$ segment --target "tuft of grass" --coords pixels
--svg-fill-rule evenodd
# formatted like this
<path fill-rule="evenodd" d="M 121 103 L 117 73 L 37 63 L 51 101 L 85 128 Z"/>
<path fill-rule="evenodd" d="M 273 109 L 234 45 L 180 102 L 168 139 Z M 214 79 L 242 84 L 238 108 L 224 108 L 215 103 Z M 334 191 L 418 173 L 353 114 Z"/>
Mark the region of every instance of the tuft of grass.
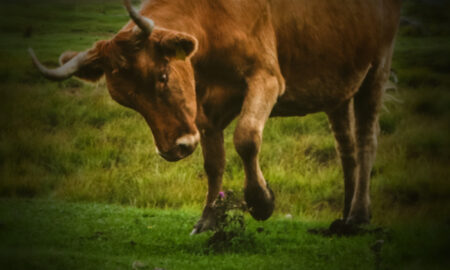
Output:
<path fill-rule="evenodd" d="M 213 209 L 216 220 L 216 226 L 214 229 L 214 234 L 208 239 L 208 247 L 215 252 L 224 252 L 226 251 L 231 252 L 237 248 L 241 249 L 243 245 L 254 245 L 254 240 L 251 234 L 246 233 L 246 227 L 244 213 L 248 212 L 246 204 L 240 199 L 236 195 L 233 191 L 226 191 L 228 192 L 223 192 L 218 196 Z"/>

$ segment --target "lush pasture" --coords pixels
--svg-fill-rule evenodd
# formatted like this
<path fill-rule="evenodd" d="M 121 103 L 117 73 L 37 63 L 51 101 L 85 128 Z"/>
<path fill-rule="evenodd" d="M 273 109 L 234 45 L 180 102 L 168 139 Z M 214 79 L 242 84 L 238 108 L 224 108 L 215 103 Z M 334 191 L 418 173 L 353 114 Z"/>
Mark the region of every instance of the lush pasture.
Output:
<path fill-rule="evenodd" d="M 156 156 L 150 131 L 140 115 L 113 102 L 107 92 L 104 81 L 92 85 L 73 79 L 60 83 L 48 82 L 32 67 L 26 48 L 31 45 L 45 64 L 56 65 L 60 53 L 66 50 L 84 50 L 97 40 L 109 38 L 127 22 L 128 18 L 119 0 L 84 0 L 0 1 L 0 196 L 6 198 L 0 201 L 0 233 L 9 239 L 0 246 L 2 260 L 12 255 L 15 263 L 25 256 L 39 267 L 78 266 L 70 261 L 80 259 L 87 268 L 114 268 L 118 265 L 130 267 L 133 259 L 153 261 L 159 258 L 160 265 L 172 269 L 189 269 L 211 263 L 218 269 L 241 269 L 245 265 L 258 269 L 277 256 L 283 259 L 272 267 L 296 269 L 300 266 L 321 269 L 321 256 L 335 256 L 329 263 L 347 269 L 365 265 L 376 266 L 369 246 L 379 236 L 366 236 L 336 240 L 307 235 L 305 229 L 320 225 L 324 226 L 339 216 L 343 203 L 343 187 L 342 174 L 325 114 L 316 114 L 301 118 L 270 119 L 265 130 L 261 161 L 262 168 L 276 195 L 275 219 L 264 224 L 272 234 L 256 234 L 257 250 L 249 254 L 245 245 L 222 255 L 208 256 L 203 244 L 207 236 L 188 238 L 187 233 L 199 215 L 206 191 L 206 178 L 199 149 L 190 157 L 177 163 L 169 163 Z M 373 223 L 389 227 L 400 227 L 394 232 L 398 239 L 380 253 L 393 265 L 401 265 L 418 254 L 419 248 L 403 254 L 405 246 L 416 244 L 438 247 L 437 239 L 445 239 L 445 234 L 438 236 L 450 223 L 450 47 L 449 5 L 442 1 L 405 1 L 404 15 L 414 20 L 403 24 L 397 43 L 393 66 L 399 80 L 396 90 L 389 90 L 380 121 L 381 130 L 378 155 L 372 177 Z M 244 175 L 240 160 L 232 144 L 233 124 L 226 131 L 227 166 L 224 177 L 224 188 L 241 192 Z M 76 236 L 87 237 L 107 228 L 114 231 L 113 242 L 101 240 L 66 242 Z M 161 229 L 146 230 L 134 221 L 149 213 Z M 367 259 L 355 264 L 347 261 L 354 252 Z M 198 256 L 199 264 L 184 266 L 191 256 Z M 282 218 L 287 213 L 294 215 L 294 221 L 287 221 Z M 62 259 L 53 265 L 50 260 L 55 254 Z M 259 224 L 251 222 L 248 229 L 254 232 Z M 128 238 L 143 245 L 128 246 Z M 15 215 L 12 211 L 17 208 L 24 215 Z M 417 265 L 427 265 L 440 256 Z M 254 259 L 254 265 L 249 265 L 245 258 Z M 37 247 L 28 249 L 28 240 Z M 403 225 L 408 222 L 414 224 L 411 228 Z M 417 241 L 409 238 L 417 234 Z M 103 216 L 105 226 L 99 223 Z M 89 202 L 102 204 L 77 204 Z"/>

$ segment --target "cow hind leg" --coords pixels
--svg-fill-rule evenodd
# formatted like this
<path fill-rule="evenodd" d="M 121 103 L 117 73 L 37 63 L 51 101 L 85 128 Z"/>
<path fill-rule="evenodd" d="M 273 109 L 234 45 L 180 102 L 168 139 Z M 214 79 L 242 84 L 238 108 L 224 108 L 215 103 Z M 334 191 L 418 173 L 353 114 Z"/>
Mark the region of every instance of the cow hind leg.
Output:
<path fill-rule="evenodd" d="M 281 88 L 280 80 L 266 72 L 259 72 L 248 80 L 248 89 L 241 111 L 234 135 L 234 141 L 235 147 L 243 162 L 246 178 L 244 189 L 244 196 L 251 215 L 258 220 L 264 220 L 270 217 L 274 209 L 274 195 L 265 180 L 259 165 L 258 157 L 260 150 L 262 139 L 263 128 L 280 93 Z"/>
<path fill-rule="evenodd" d="M 378 117 L 378 111 L 381 105 L 385 82 L 387 80 L 390 68 L 390 56 L 371 69 L 365 79 L 354 99 L 355 127 L 358 168 L 357 179 L 353 197 L 346 223 L 349 224 L 362 224 L 369 223 L 371 218 L 370 209 L 370 175 L 375 158 L 377 145 Z"/>
<path fill-rule="evenodd" d="M 337 149 L 342 165 L 344 177 L 345 193 L 343 217 L 343 221 L 347 219 L 354 193 L 355 182 L 357 178 L 357 161 L 356 154 L 354 118 L 353 103 L 353 99 L 346 102 L 331 112 L 328 112 L 328 117 L 335 137 Z"/>

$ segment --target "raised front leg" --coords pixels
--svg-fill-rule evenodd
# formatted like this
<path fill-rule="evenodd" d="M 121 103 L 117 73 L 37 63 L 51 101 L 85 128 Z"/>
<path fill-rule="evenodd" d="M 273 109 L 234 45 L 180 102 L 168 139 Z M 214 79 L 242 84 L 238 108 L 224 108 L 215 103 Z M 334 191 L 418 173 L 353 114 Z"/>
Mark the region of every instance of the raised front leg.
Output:
<path fill-rule="evenodd" d="M 191 234 L 195 234 L 215 228 L 216 220 L 214 212 L 214 203 L 221 189 L 222 183 L 222 179 L 225 163 L 225 153 L 224 148 L 223 133 L 221 129 L 206 129 L 201 132 L 201 142 L 204 161 L 204 168 L 208 178 L 208 191 L 206 200 L 206 204 L 203 211 L 202 216 L 195 226 Z"/>
<path fill-rule="evenodd" d="M 234 134 L 234 143 L 237 151 L 243 161 L 246 178 L 244 188 L 244 192 L 245 200 L 253 217 L 258 220 L 264 220 L 270 217 L 274 209 L 274 196 L 263 175 L 259 165 L 258 155 L 260 151 L 264 126 L 278 97 L 282 91 L 282 83 L 280 79 L 264 71 L 256 74 L 252 78 L 248 80 L 248 89 Z"/>

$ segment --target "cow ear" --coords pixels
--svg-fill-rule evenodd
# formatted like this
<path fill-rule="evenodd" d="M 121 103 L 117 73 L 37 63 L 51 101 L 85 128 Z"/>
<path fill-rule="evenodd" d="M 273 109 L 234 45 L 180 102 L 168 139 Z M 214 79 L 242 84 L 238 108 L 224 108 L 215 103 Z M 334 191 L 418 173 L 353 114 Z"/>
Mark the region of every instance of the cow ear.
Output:
<path fill-rule="evenodd" d="M 193 36 L 186 33 L 179 32 L 173 31 L 164 31 L 164 32 L 159 43 L 163 51 L 166 56 L 175 58 L 180 60 L 184 60 L 191 57 L 195 53 L 197 49 L 198 43 L 197 39 Z"/>
<path fill-rule="evenodd" d="M 103 76 L 104 72 L 103 68 L 100 64 L 100 59 L 98 56 L 96 51 L 90 51 L 87 58 L 86 62 L 81 65 L 74 75 L 75 76 L 81 79 L 93 82 L 97 81 Z M 61 66 L 68 62 L 81 52 L 67 51 L 62 53 L 59 59 L 59 63 Z"/>

